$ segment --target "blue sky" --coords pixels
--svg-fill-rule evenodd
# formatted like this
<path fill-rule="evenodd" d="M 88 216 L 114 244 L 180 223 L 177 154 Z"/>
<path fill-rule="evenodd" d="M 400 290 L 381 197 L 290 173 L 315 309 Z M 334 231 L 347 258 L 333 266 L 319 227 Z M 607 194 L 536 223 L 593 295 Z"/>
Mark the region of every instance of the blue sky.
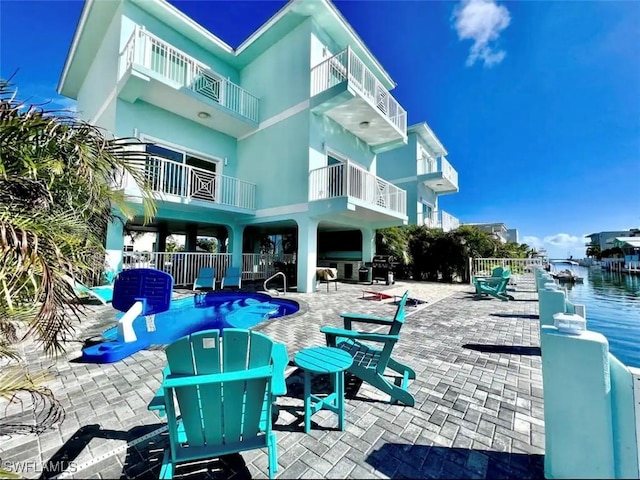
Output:
<path fill-rule="evenodd" d="M 467 222 L 502 222 L 519 230 L 521 241 L 547 248 L 551 256 L 584 255 L 584 233 L 640 227 L 640 1 L 543 1 L 497 2 L 486 0 L 452 2 L 418 1 L 336 1 L 337 6 L 398 84 L 392 93 L 408 111 L 410 124 L 426 120 L 449 151 L 449 159 L 459 173 L 460 193 L 442 197 L 440 207 Z M 70 106 L 74 103 L 56 96 L 55 89 L 82 7 L 82 1 L 4 1 L 0 5 L 0 75 L 5 78 L 19 68 L 16 80 L 22 96 L 38 102 L 52 100 L 56 106 Z M 285 2 L 233 2 L 171 1 L 175 5 L 235 48 Z"/>

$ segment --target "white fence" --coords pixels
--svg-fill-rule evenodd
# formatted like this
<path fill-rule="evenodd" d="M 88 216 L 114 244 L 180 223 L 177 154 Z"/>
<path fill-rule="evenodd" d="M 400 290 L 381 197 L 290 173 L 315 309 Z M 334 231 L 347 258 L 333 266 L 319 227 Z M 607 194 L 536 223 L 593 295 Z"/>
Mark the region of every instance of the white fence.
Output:
<path fill-rule="evenodd" d="M 351 162 L 346 162 L 313 170 L 309 173 L 309 201 L 319 200 L 347 196 L 356 198 L 373 205 L 389 209 L 397 213 L 406 215 L 406 192 L 393 184 L 377 176 L 358 165 Z"/>
<path fill-rule="evenodd" d="M 543 263 L 542 259 L 538 258 L 473 258 L 471 261 L 471 279 L 475 276 L 490 276 L 494 268 L 498 267 L 509 268 L 511 272 L 511 277 L 516 283 L 523 278 L 534 279 L 535 267 L 542 267 Z"/>
<path fill-rule="evenodd" d="M 407 131 L 407 113 L 358 56 L 348 47 L 342 51 L 312 68 L 311 73 L 311 96 L 316 95 L 330 88 L 348 80 L 351 86 L 355 87 L 363 98 L 379 110 L 381 114 L 385 117 L 405 135 Z"/>
<path fill-rule="evenodd" d="M 175 285 L 192 285 L 196 278 L 200 268 L 215 268 L 216 281 L 221 281 L 231 263 L 232 254 L 228 253 L 173 252 L 123 252 L 123 269 L 144 268 L 151 268 L 165 271 L 173 276 Z M 295 254 L 278 255 L 272 254 L 256 254 L 244 253 L 242 257 L 242 276 L 244 280 L 255 280 L 267 278 L 275 273 L 275 263 L 279 262 L 290 263 L 295 263 Z"/>
<path fill-rule="evenodd" d="M 189 200 L 194 199 L 212 202 L 222 205 L 254 210 L 256 199 L 256 185 L 248 182 L 200 168 L 157 157 L 150 157 L 135 166 L 141 170 L 151 189 L 157 193 L 178 196 Z M 137 187 L 128 174 L 125 178 L 125 187 Z"/>
<path fill-rule="evenodd" d="M 136 26 L 121 55 L 121 75 L 131 64 L 138 64 L 155 72 L 167 79 L 177 83 L 255 122 L 259 122 L 259 99 L 238 85 L 218 74 L 204 64 L 141 28 Z"/>

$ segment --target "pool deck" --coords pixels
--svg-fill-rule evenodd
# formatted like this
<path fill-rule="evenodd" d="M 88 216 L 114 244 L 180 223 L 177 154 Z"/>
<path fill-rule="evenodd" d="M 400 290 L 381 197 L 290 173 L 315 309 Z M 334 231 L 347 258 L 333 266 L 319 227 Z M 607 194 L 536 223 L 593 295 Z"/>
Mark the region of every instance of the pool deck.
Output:
<path fill-rule="evenodd" d="M 388 397 L 364 383 L 349 381 L 346 389 L 346 431 L 337 431 L 336 415 L 324 410 L 313 416 L 311 434 L 303 433 L 302 375 L 294 366 L 288 368 L 288 395 L 278 398 L 279 414 L 275 426 L 278 445 L 279 478 L 543 478 L 544 430 L 537 297 L 531 282 L 520 281 L 513 293 L 515 301 L 475 300 L 472 286 L 405 282 L 394 285 L 392 294 L 408 288 L 411 296 L 427 300 L 426 304 L 406 309 L 409 313 L 393 355 L 415 369 L 418 378 L 408 386 L 417 401 L 414 408 L 388 404 Z M 57 377 L 48 384 L 65 411 L 65 419 L 42 433 L 1 434 L 17 430 L 16 425 L 47 422 L 46 413 L 27 400 L 7 406 L 0 399 L 0 460 L 22 462 L 26 478 L 51 478 L 54 474 L 40 471 L 42 463 L 74 462 L 60 478 L 157 478 L 166 435 L 162 430 L 165 422 L 145 409 L 160 382 L 165 359 L 162 349 L 141 351 L 115 364 L 103 365 L 76 363 L 83 340 L 102 331 L 113 316 L 112 307 L 90 306 L 92 312 L 76 333 L 77 340 L 67 342 L 68 360 L 49 360 L 30 344 L 21 345 L 30 370 L 50 366 Z M 322 325 L 341 326 L 340 311 L 352 311 L 392 317 L 396 307 L 390 301 L 362 300 L 364 286 L 340 283 L 337 291 L 322 284 L 316 294 L 286 294 L 303 305 L 300 314 L 262 324 L 257 328 L 287 345 L 290 360 L 302 348 L 325 344 L 319 329 Z M 267 478 L 266 452 L 259 450 L 178 468 L 176 478 Z M 391 289 L 381 284 L 370 288 L 379 291 Z"/>

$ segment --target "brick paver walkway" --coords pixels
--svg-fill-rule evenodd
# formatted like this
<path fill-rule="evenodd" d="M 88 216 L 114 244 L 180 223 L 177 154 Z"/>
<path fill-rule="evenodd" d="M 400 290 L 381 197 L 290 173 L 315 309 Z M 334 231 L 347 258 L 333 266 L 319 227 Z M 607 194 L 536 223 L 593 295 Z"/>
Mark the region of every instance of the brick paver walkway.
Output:
<path fill-rule="evenodd" d="M 417 379 L 408 387 L 417 400 L 415 408 L 388 404 L 388 398 L 376 390 L 351 378 L 347 385 L 346 430 L 337 432 L 336 415 L 324 410 L 313 416 L 311 434 L 303 434 L 301 373 L 292 366 L 288 371 L 288 394 L 278 400 L 279 412 L 275 428 L 278 440 L 278 478 L 543 478 L 544 429 L 536 295 L 530 283 L 517 285 L 514 301 L 475 300 L 472 287 L 422 284 L 413 287 L 430 300 L 426 305 L 411 309 L 393 356 L 416 369 Z M 166 438 L 157 432 L 165 423 L 145 408 L 159 384 L 165 360 L 162 350 L 145 350 L 112 365 L 81 364 L 72 360 L 78 357 L 82 342 L 69 343 L 69 360 L 53 362 L 52 371 L 58 376 L 49 385 L 67 413 L 63 422 L 42 433 L 4 435 L 16 424 L 42 421 L 43 413 L 29 400 L 9 406 L 0 420 L 0 457 L 3 462 L 27 462 L 25 476 L 48 478 L 54 473 L 35 471 L 44 462 L 75 462 L 62 477 L 93 478 L 119 478 L 156 477 Z M 301 303 L 301 313 L 264 324 L 257 328 L 287 344 L 290 357 L 303 347 L 325 344 L 318 328 L 323 325 L 341 326 L 339 313 L 346 310 L 393 316 L 394 304 L 361 299 L 362 286 L 340 283 L 338 291 L 321 289 L 317 294 L 287 294 Z M 267 459 L 264 451 L 254 451 L 177 469 L 177 477 L 234 478 L 267 477 Z M 114 312 L 108 307 L 92 307 L 96 315 L 82 326 L 77 339 L 84 339 L 101 331 Z M 31 345 L 23 345 L 30 368 L 49 367 L 53 361 L 41 357 Z"/>

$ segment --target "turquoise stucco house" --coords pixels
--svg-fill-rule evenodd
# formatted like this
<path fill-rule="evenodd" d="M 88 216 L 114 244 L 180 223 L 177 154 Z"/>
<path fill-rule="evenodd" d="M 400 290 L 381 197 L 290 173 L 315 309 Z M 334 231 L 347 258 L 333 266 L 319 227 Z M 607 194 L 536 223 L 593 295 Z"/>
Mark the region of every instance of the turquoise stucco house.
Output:
<path fill-rule="evenodd" d="M 378 155 L 377 173 L 403 189 L 407 191 L 407 208 L 408 220 L 410 224 L 426 226 L 430 228 L 440 228 L 445 231 L 455 230 L 460 225 L 460 221 L 455 217 L 439 208 L 438 199 L 440 195 L 450 194 L 459 192 L 458 179 L 458 173 L 449 162 L 446 157 L 448 152 L 426 122 L 411 126 L 407 129 L 409 142 L 405 145 Z"/>
<path fill-rule="evenodd" d="M 337 266 L 341 278 L 353 278 L 360 263 L 370 261 L 375 252 L 375 228 L 408 224 L 406 189 L 383 178 L 402 178 L 393 165 L 381 176 L 379 160 L 383 154 L 408 146 L 407 113 L 390 93 L 396 84 L 329 0 L 292 0 L 238 47 L 231 47 L 164 0 L 86 0 L 58 87 L 59 93 L 76 100 L 80 117 L 121 137 L 138 137 L 152 158 L 140 164 L 158 199 L 158 212 L 152 223 L 143 226 L 140 192 L 126 177 L 121 188 L 141 215 L 128 223 L 114 222 L 107 233 L 107 269 L 119 271 L 133 258 L 123 251 L 125 230 L 155 232 L 155 268 L 176 264 L 176 254 L 166 254 L 166 238 L 172 234 L 186 235 L 179 276 L 175 270 L 176 283 L 190 284 L 202 265 L 216 265 L 218 280 L 227 264 L 240 267 L 246 276 L 265 274 L 265 257 L 259 254 L 263 237 L 292 234 L 296 240 L 287 260 L 296 266 L 298 292 L 311 292 L 316 287 L 316 266 Z M 195 253 L 198 235 L 219 239 L 219 254 Z"/>

